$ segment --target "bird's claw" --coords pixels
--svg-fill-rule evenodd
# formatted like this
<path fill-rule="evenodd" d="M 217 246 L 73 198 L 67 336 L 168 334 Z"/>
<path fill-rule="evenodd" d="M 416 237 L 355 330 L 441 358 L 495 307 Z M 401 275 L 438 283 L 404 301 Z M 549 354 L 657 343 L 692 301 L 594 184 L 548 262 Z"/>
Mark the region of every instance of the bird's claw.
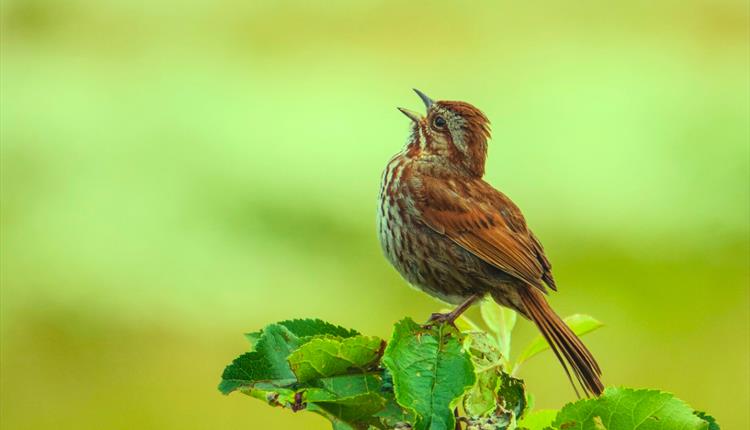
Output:
<path fill-rule="evenodd" d="M 430 317 L 426 323 L 422 327 L 425 329 L 429 329 L 436 325 L 445 324 L 447 323 L 455 327 L 455 322 L 456 316 L 451 313 L 432 313 Z"/>

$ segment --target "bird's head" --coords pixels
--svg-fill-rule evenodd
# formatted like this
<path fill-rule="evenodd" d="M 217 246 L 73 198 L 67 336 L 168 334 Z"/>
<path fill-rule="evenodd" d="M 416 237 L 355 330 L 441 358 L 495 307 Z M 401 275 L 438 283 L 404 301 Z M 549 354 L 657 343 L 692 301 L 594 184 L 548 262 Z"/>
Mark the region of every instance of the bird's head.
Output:
<path fill-rule="evenodd" d="M 480 110 L 468 103 L 457 101 L 434 101 L 420 91 L 414 90 L 424 103 L 427 111 L 424 116 L 416 112 L 402 108 L 397 108 L 413 121 L 412 130 L 412 135 L 408 144 L 408 151 L 411 156 L 437 158 L 447 163 L 452 167 L 470 176 L 481 177 L 484 173 L 484 169 L 487 152 L 487 141 L 490 135 L 488 119 Z"/>

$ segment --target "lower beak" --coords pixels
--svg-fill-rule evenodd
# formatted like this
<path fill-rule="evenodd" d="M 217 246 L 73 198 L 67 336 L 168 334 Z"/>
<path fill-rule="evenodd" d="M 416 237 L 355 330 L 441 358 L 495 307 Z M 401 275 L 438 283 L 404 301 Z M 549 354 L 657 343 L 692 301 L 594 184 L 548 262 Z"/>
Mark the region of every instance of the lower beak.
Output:
<path fill-rule="evenodd" d="M 413 121 L 417 123 L 421 121 L 422 118 L 420 114 L 416 112 L 403 108 L 398 107 L 398 110 L 408 117 Z"/>

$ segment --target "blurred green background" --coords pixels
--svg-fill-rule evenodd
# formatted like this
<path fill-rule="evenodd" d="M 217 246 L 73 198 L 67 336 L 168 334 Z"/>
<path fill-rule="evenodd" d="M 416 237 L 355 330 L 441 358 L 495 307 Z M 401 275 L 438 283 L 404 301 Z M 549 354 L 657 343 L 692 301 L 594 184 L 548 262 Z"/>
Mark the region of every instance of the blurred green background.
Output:
<path fill-rule="evenodd" d="M 412 86 L 438 99 L 465 99 L 484 110 L 493 123 L 487 179 L 515 199 L 549 252 L 561 290 L 550 300 L 562 315 L 586 311 L 608 324 L 586 340 L 604 367 L 606 384 L 662 388 L 676 393 L 695 407 L 712 412 L 727 429 L 748 428 L 749 297 L 748 6 L 746 1 L 514 2 L 256 2 L 248 1 L 4 0 L 1 4 L 0 136 L 1 140 L 1 426 L 8 429 L 328 428 L 320 417 L 274 409 L 241 395 L 221 396 L 216 389 L 223 366 L 248 347 L 242 333 L 288 317 L 317 317 L 384 337 L 404 314 L 422 320 L 442 305 L 405 285 L 381 255 L 373 223 L 381 170 L 406 141 L 409 123 L 394 107 L 422 108 Z M 557 407 L 574 397 L 562 372 L 550 354 L 532 361 L 522 372 L 540 407 Z M 525 321 L 516 336 L 522 342 L 536 333 Z"/>

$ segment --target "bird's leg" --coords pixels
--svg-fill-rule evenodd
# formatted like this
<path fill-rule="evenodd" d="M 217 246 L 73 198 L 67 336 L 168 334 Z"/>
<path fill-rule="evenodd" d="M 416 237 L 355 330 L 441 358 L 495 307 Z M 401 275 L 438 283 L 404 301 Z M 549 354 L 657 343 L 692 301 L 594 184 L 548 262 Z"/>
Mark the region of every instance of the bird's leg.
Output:
<path fill-rule="evenodd" d="M 435 323 L 448 323 L 454 325 L 455 320 L 477 301 L 481 299 L 483 295 L 472 295 L 466 300 L 449 313 L 433 313 L 427 323 L 427 327 Z"/>

